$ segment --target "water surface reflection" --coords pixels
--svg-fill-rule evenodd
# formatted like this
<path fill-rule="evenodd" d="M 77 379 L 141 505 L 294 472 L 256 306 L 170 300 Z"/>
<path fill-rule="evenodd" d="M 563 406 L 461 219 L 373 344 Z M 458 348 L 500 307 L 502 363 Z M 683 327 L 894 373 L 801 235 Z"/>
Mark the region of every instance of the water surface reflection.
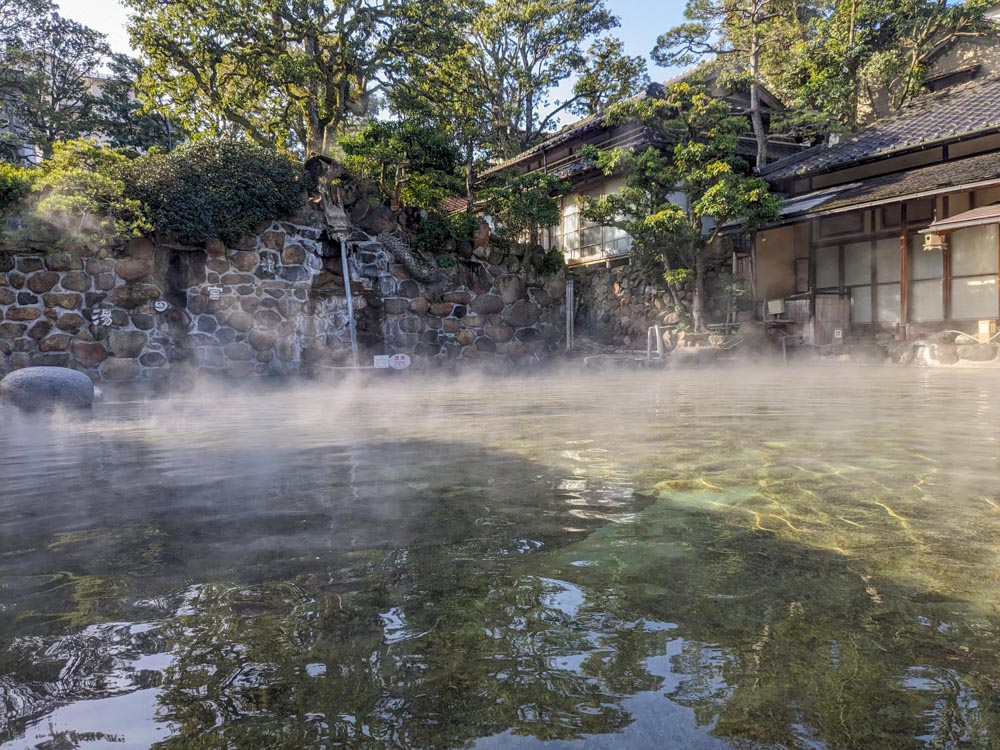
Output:
<path fill-rule="evenodd" d="M 0 454 L 0 747 L 421 747 L 955 747 L 1000 745 L 997 647 L 998 459 L 995 408 L 1000 385 L 989 372 L 870 370 L 642 373 L 503 380 L 402 381 L 233 393 L 217 389 L 168 401 L 105 404 L 90 421 L 26 422 L 8 412 Z"/>

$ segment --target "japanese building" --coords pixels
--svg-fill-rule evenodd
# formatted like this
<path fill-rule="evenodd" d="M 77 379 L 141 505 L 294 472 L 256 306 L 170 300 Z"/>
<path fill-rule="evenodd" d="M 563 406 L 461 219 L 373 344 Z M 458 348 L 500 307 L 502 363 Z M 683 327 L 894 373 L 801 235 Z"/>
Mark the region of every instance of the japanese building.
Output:
<path fill-rule="evenodd" d="M 763 310 L 803 323 L 803 334 L 825 344 L 824 330 L 846 325 L 842 335 L 888 332 L 904 339 L 947 328 L 975 332 L 979 321 L 1000 318 L 1000 84 L 1000 75 L 985 74 L 979 64 L 965 64 L 927 80 L 928 91 L 899 110 L 837 143 L 820 146 L 766 166 L 760 173 L 786 196 L 779 222 L 755 234 L 753 245 L 753 287 Z"/>
<path fill-rule="evenodd" d="M 621 179 L 604 175 L 579 154 L 581 147 L 590 144 L 602 149 L 621 147 L 638 149 L 659 145 L 649 130 L 637 122 L 610 126 L 603 115 L 594 115 L 566 127 L 539 144 L 506 161 L 494 165 L 483 177 L 513 168 L 522 174 L 541 172 L 553 175 L 572 184 L 571 191 L 559 197 L 561 212 L 560 223 L 543 232 L 540 242 L 546 248 L 558 247 L 570 265 L 614 265 L 627 263 L 632 239 L 621 229 L 598 225 L 580 216 L 579 197 L 584 196 L 599 198 L 616 192 L 624 185 Z M 697 76 L 715 96 L 725 98 L 737 113 L 749 113 L 749 94 L 742 92 L 731 93 L 723 90 L 714 74 L 699 75 L 697 69 L 666 84 Z M 769 157 L 777 159 L 802 151 L 800 144 L 779 137 L 769 138 Z M 762 91 L 763 118 L 768 122 L 772 114 L 784 108 L 768 91 Z M 748 133 L 743 140 L 742 148 L 749 162 L 753 163 L 756 147 L 752 134 Z M 661 96 L 665 90 L 663 85 L 653 83 L 639 97 Z M 685 195 L 680 189 L 673 198 L 678 203 L 684 205 Z"/>

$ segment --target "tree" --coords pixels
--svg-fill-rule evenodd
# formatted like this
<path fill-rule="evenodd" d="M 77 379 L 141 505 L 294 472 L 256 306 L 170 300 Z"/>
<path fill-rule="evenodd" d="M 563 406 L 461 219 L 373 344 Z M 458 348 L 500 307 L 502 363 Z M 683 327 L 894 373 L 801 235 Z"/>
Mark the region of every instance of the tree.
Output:
<path fill-rule="evenodd" d="M 641 57 L 630 57 L 625 54 L 623 43 L 617 38 L 607 37 L 596 40 L 590 47 L 574 88 L 574 99 L 569 110 L 582 117 L 602 113 L 613 103 L 624 100 L 642 91 L 649 83 L 646 61 Z"/>
<path fill-rule="evenodd" d="M 50 4 L 41 0 L 0 0 L 0 130 L 10 158 L 25 146 L 39 146 L 45 155 L 49 155 L 56 140 L 73 138 L 88 131 L 93 100 L 87 78 L 96 71 L 109 52 L 104 35 L 54 12 Z"/>
<path fill-rule="evenodd" d="M 147 63 L 139 84 L 145 101 L 152 106 L 154 97 L 164 97 L 159 106 L 193 132 L 239 132 L 259 143 L 299 148 L 311 153 L 328 153 L 337 134 L 349 120 L 372 113 L 388 86 L 404 85 L 456 44 L 451 5 L 447 0 L 366 0 L 263 0 L 250 4 L 236 0 L 126 0 L 135 13 L 130 23 L 131 39 Z"/>
<path fill-rule="evenodd" d="M 157 108 L 147 108 L 138 101 L 137 82 L 142 72 L 142 64 L 135 58 L 121 54 L 114 54 L 111 58 L 109 78 L 104 82 L 100 95 L 95 99 L 93 109 L 94 131 L 101 134 L 113 146 L 146 151 L 154 146 L 170 151 L 183 137 L 183 131 Z"/>
<path fill-rule="evenodd" d="M 494 232 L 504 238 L 510 240 L 526 237 L 531 245 L 537 244 L 540 230 L 558 223 L 560 216 L 559 204 L 552 195 L 570 190 L 570 184 L 552 175 L 535 172 L 524 175 L 505 173 L 495 177 L 492 184 L 483 191 L 484 211 L 494 219 Z"/>
<path fill-rule="evenodd" d="M 661 35 L 652 56 L 662 64 L 686 64 L 706 56 L 714 56 L 711 63 L 732 77 L 745 79 L 751 93 L 751 116 L 758 145 L 757 166 L 763 165 L 767 146 L 759 98 L 759 86 L 766 86 L 790 107 L 772 126 L 781 126 L 795 136 L 808 136 L 818 131 L 858 128 L 870 119 L 893 112 L 919 91 L 927 69 L 963 37 L 996 34 L 996 30 L 985 18 L 985 11 L 994 4 L 986 0 L 733 0 L 688 0 L 685 12 L 688 21 Z"/>
<path fill-rule="evenodd" d="M 585 52 L 583 46 L 588 38 L 617 24 L 617 19 L 604 8 L 603 1 L 575 2 L 564 0 L 457 0 L 456 9 L 465 42 L 444 56 L 413 85 L 389 91 L 389 104 L 401 118 L 418 120 L 447 134 L 462 149 L 465 168 L 467 204 L 472 211 L 477 170 L 491 161 L 513 156 L 541 140 L 567 111 L 582 116 L 600 111 L 614 100 L 635 94 L 647 84 L 644 60 L 625 56 L 621 42 L 612 38 L 597 38 Z M 555 87 L 575 74 L 580 74 L 572 95 L 554 103 L 550 97 Z"/>
<path fill-rule="evenodd" d="M 476 91 L 484 97 L 479 103 L 489 117 L 489 150 L 494 157 L 510 157 L 530 147 L 558 121 L 558 117 L 589 97 L 594 100 L 594 92 L 578 92 L 562 101 L 551 101 L 552 90 L 574 73 L 585 68 L 586 60 L 583 45 L 587 39 L 618 25 L 618 19 L 605 8 L 603 0 L 495 0 L 491 2 L 479 2 L 468 33 L 468 75 L 474 79 Z M 606 74 L 592 72 L 588 79 L 596 83 Z"/>
<path fill-rule="evenodd" d="M 680 83 L 672 85 L 663 97 L 624 102 L 611 108 L 607 116 L 612 123 L 639 121 L 652 130 L 664 147 L 651 146 L 641 151 L 619 148 L 601 151 L 590 145 L 584 153 L 607 175 L 622 174 L 625 184 L 621 192 L 599 199 L 583 198 L 582 215 L 592 221 L 626 230 L 633 239 L 633 252 L 637 261 L 649 271 L 662 272 L 679 310 L 683 310 L 675 284 L 693 274 L 695 290 L 690 311 L 696 332 L 704 330 L 704 276 L 707 262 L 719 251 L 721 231 L 728 222 L 739 220 L 747 232 L 775 217 L 780 203 L 763 180 L 748 175 L 748 166 L 736 153 L 739 138 L 746 128 L 745 118 L 732 112 L 726 101 L 711 96 L 702 86 Z"/>
<path fill-rule="evenodd" d="M 301 165 L 272 147 L 261 146 L 241 140 L 201 138 L 182 144 L 167 154 L 154 150 L 132 161 L 123 173 L 128 197 L 136 199 L 145 208 L 152 230 L 159 234 L 186 244 L 195 244 L 215 239 L 233 242 L 244 236 L 253 235 L 263 221 L 296 213 L 304 203 L 303 187 L 305 178 Z"/>
<path fill-rule="evenodd" d="M 438 207 L 445 197 L 461 189 L 461 183 L 456 175 L 459 156 L 456 147 L 434 129 L 409 122 L 375 122 L 357 134 L 343 138 L 339 144 L 347 156 L 346 166 L 357 175 L 368 178 L 377 184 L 382 194 L 395 209 L 402 205 L 417 206 L 430 209 Z"/>
<path fill-rule="evenodd" d="M 45 157 L 49 156 L 56 141 L 72 139 L 86 133 L 90 126 L 95 97 L 90 88 L 90 78 L 110 53 L 104 34 L 53 13 L 40 21 L 29 37 L 18 66 L 21 74 L 18 90 L 20 114 L 25 124 L 29 142 L 40 147 Z"/>
<path fill-rule="evenodd" d="M 750 97 L 750 116 L 757 146 L 756 167 L 762 167 L 767 163 L 768 135 L 763 118 L 761 99 L 763 56 L 779 54 L 787 39 L 787 24 L 779 24 L 780 19 L 796 15 L 800 4 L 793 0 L 688 0 L 685 11 L 688 22 L 672 28 L 659 37 L 652 54 L 654 60 L 662 65 L 689 64 L 707 55 L 713 55 L 731 73 L 746 71 Z"/>
<path fill-rule="evenodd" d="M 55 233 L 58 239 L 72 241 L 99 241 L 114 237 L 136 237 L 151 229 L 141 202 L 127 192 L 124 176 L 128 168 L 129 156 L 118 150 L 80 140 L 55 142 L 51 156 L 43 165 L 40 177 L 34 181 L 28 203 L 27 222 L 34 232 L 40 228 Z"/>
<path fill-rule="evenodd" d="M 996 34 L 996 29 L 985 17 L 985 12 L 994 4 L 985 0 L 963 0 L 956 2 L 941 0 L 832 0 L 831 10 L 818 19 L 815 36 L 792 56 L 789 68 L 795 70 L 799 85 L 790 101 L 795 105 L 812 107 L 830 112 L 846 129 L 856 129 L 870 119 L 895 111 L 919 91 L 926 72 L 935 61 L 950 50 L 961 38 Z"/>

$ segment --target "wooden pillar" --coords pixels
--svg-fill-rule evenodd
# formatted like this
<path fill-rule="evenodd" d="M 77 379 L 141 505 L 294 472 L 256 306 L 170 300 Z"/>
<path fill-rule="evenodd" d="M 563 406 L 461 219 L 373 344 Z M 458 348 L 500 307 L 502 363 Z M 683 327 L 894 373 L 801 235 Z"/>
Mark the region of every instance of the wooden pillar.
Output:
<path fill-rule="evenodd" d="M 904 333 L 909 322 L 908 315 L 911 279 L 909 237 L 906 213 L 906 204 L 902 203 L 900 209 L 900 225 L 901 229 L 900 238 L 900 328 Z"/>
<path fill-rule="evenodd" d="M 946 242 L 945 247 L 942 251 L 943 255 L 943 317 L 945 321 L 951 320 L 952 315 L 951 312 L 952 295 L 951 290 L 951 251 L 950 242 Z M 944 196 L 942 203 L 943 218 L 948 218 L 949 206 L 948 196 Z"/>
<path fill-rule="evenodd" d="M 869 276 L 870 284 L 870 292 L 871 324 L 874 326 L 879 324 L 878 315 L 878 308 L 877 271 L 876 264 L 875 213 L 878 209 L 872 208 L 868 213 L 868 224 L 866 228 L 868 232 L 869 236 L 870 268 Z"/>
<path fill-rule="evenodd" d="M 816 302 L 816 261 L 815 228 L 816 220 L 814 219 L 809 221 L 808 228 L 809 226 L 808 271 L 809 311 L 810 317 L 815 316 Z"/>

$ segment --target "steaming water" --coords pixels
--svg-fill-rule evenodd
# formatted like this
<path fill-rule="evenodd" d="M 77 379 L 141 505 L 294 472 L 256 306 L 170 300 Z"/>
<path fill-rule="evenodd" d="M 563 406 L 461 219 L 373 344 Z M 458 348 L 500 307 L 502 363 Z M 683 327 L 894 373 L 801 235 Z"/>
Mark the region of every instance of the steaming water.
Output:
<path fill-rule="evenodd" d="M 215 389 L 165 401 L 104 403 L 89 421 L 26 419 L 3 411 L 0 456 L 0 748 L 457 748 L 1000 747 L 1000 486 L 997 481 L 1000 381 L 993 372 L 874 369 L 633 373 L 536 379 L 427 381 L 396 377 L 373 383 L 235 393 Z"/>

